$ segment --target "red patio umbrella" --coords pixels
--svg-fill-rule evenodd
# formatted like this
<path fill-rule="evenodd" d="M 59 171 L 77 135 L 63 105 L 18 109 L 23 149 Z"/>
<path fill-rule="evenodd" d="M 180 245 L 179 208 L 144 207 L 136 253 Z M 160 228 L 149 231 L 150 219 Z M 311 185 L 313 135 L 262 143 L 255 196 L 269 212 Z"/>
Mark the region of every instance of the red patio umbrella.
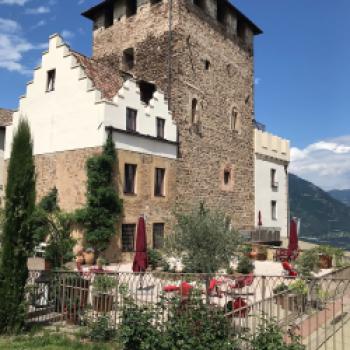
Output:
<path fill-rule="evenodd" d="M 133 272 L 145 272 L 148 266 L 147 247 L 147 239 L 146 234 L 145 221 L 143 217 L 140 217 L 138 223 L 137 229 L 136 244 L 136 250 L 133 263 Z"/>
<path fill-rule="evenodd" d="M 259 209 L 258 216 L 258 223 L 259 229 L 262 225 L 262 215 L 260 210 Z"/>
<path fill-rule="evenodd" d="M 289 242 L 288 249 L 291 251 L 297 251 L 298 249 L 298 245 L 297 220 L 296 218 L 292 218 L 290 224 L 290 229 Z"/>

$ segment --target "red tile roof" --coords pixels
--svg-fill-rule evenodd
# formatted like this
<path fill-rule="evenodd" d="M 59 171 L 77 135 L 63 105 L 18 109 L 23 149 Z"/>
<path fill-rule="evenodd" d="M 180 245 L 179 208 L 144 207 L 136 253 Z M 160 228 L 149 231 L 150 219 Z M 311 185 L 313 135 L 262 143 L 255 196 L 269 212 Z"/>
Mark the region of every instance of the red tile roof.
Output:
<path fill-rule="evenodd" d="M 0 108 L 0 127 L 2 127 L 7 126 L 12 124 L 13 113 L 15 113 L 11 110 L 5 109 Z"/>
<path fill-rule="evenodd" d="M 114 66 L 110 65 L 107 63 L 96 60 L 83 55 L 80 53 L 71 50 L 72 53 L 84 70 L 87 76 L 93 83 L 95 88 L 99 90 L 102 94 L 102 97 L 108 100 L 112 100 L 115 95 L 116 95 L 123 84 L 123 80 L 118 69 Z"/>

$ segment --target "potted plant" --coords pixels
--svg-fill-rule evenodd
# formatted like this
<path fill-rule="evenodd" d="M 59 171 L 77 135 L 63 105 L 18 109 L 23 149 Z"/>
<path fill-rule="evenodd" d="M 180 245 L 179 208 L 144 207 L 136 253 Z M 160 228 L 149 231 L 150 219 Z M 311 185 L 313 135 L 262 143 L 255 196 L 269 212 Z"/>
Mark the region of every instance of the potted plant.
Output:
<path fill-rule="evenodd" d="M 92 265 L 94 264 L 95 260 L 95 253 L 93 248 L 87 248 L 83 253 L 83 254 L 85 261 L 86 264 L 91 266 Z"/>
<path fill-rule="evenodd" d="M 148 263 L 152 270 L 155 270 L 162 267 L 163 263 L 163 258 L 161 254 L 158 250 L 154 249 L 148 249 L 147 251 Z"/>
<path fill-rule="evenodd" d="M 275 298 L 276 303 L 282 307 L 283 309 L 287 309 L 292 312 L 296 311 L 301 312 L 305 311 L 306 299 L 308 292 L 308 287 L 305 281 L 301 279 L 297 279 L 292 283 L 288 286 L 283 283 L 277 286 L 273 291 Z"/>
<path fill-rule="evenodd" d="M 332 263 L 334 252 L 334 248 L 330 246 L 326 245 L 318 247 L 319 259 L 319 267 L 322 269 L 327 269 L 332 268 Z"/>
<path fill-rule="evenodd" d="M 103 269 L 103 266 L 107 265 L 107 259 L 102 256 L 99 256 L 96 261 L 98 269 L 101 270 Z"/>
<path fill-rule="evenodd" d="M 256 259 L 260 261 L 265 261 L 267 258 L 267 247 L 263 245 L 259 245 L 257 248 L 257 252 Z"/>
<path fill-rule="evenodd" d="M 116 287 L 116 281 L 113 277 L 103 274 L 97 274 L 94 279 L 92 284 L 93 288 L 93 309 L 98 312 L 104 312 L 104 313 L 112 311 L 113 305 L 114 300 L 113 291 Z"/>
<path fill-rule="evenodd" d="M 244 244 L 242 247 L 242 253 L 249 258 L 251 258 L 251 254 L 253 249 L 252 250 L 252 246 L 248 244 Z"/>
<path fill-rule="evenodd" d="M 250 273 L 254 271 L 255 267 L 252 261 L 246 256 L 243 256 L 239 258 L 239 259 L 236 271 L 244 275 L 248 275 Z"/>

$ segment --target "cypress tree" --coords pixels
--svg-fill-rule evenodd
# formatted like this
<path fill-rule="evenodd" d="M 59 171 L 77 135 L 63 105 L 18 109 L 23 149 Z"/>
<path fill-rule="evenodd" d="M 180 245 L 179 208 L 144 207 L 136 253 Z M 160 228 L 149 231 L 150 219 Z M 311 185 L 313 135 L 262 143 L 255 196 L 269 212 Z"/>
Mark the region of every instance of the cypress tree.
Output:
<path fill-rule="evenodd" d="M 15 332 L 19 330 L 23 327 L 26 314 L 26 310 L 24 301 L 25 293 L 25 286 L 28 276 L 27 259 L 33 248 L 33 239 L 30 227 L 30 220 L 35 207 L 35 169 L 33 157 L 33 147 L 29 125 L 26 120 L 20 120 L 17 130 L 14 135 L 10 160 L 9 161 L 6 192 L 5 217 L 4 227 L 2 241 L 2 253 L 0 265 L 0 332 Z"/>
<path fill-rule="evenodd" d="M 87 164 L 87 206 L 83 209 L 78 211 L 77 216 L 78 221 L 82 222 L 85 228 L 85 241 L 88 246 L 94 248 L 98 254 L 108 247 L 111 239 L 116 232 L 116 225 L 122 212 L 122 201 L 118 196 L 117 185 L 115 180 L 117 160 L 114 142 L 110 133 L 103 148 L 102 154 L 94 156 L 88 159 Z"/>

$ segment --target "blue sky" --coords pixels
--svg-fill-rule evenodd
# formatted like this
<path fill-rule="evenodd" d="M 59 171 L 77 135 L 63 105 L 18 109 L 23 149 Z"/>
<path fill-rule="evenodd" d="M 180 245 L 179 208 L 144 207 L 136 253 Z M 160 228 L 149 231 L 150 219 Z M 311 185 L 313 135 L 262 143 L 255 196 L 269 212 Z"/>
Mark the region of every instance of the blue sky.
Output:
<path fill-rule="evenodd" d="M 264 34 L 256 38 L 255 46 L 256 102 L 256 118 L 267 126 L 269 131 L 291 140 L 293 146 L 291 170 L 325 188 L 350 188 L 350 124 L 347 119 L 350 108 L 350 90 L 348 84 L 350 76 L 350 63 L 349 24 L 350 2 L 346 0 L 233 0 L 234 4 L 263 29 Z M 73 48 L 86 54 L 91 54 L 91 23 L 79 15 L 83 10 L 99 2 L 98 0 L 0 0 L 0 107 L 16 108 L 18 99 L 25 91 L 25 82 L 31 79 L 31 71 L 40 61 L 41 52 L 45 49 L 49 35 L 56 32 L 61 33 Z"/>

